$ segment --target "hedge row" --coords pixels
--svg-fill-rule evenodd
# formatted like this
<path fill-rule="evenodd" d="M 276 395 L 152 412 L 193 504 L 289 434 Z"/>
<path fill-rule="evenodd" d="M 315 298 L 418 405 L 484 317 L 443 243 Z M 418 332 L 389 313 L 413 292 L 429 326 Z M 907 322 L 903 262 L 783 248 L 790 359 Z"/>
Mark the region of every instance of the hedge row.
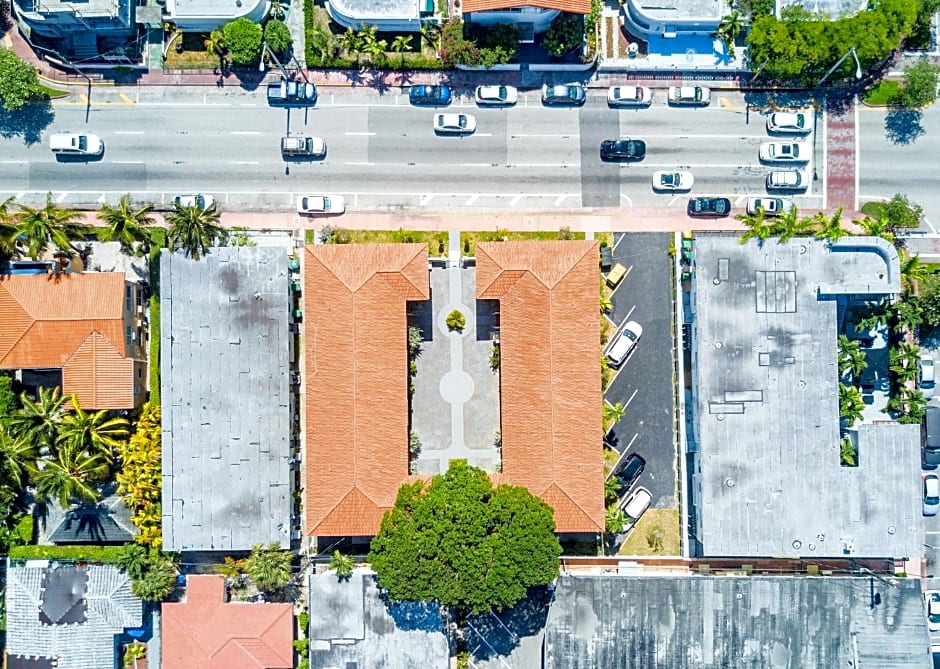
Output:
<path fill-rule="evenodd" d="M 29 545 L 12 547 L 9 554 L 9 558 L 26 560 L 35 559 L 50 559 L 68 561 L 85 561 L 90 562 L 113 563 L 118 561 L 124 550 L 124 546 L 103 546 L 91 545 L 85 546 L 75 545 L 63 546 Z"/>

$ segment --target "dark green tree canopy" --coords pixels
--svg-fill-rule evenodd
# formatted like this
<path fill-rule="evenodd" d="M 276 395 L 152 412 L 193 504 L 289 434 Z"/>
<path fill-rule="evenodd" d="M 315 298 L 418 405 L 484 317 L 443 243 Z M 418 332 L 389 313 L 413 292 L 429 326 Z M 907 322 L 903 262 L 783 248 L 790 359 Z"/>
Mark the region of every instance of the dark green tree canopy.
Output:
<path fill-rule="evenodd" d="M 262 26 L 244 17 L 241 17 L 223 26 L 224 45 L 228 50 L 231 63 L 237 66 L 249 66 L 257 64 L 261 58 L 262 44 Z"/>
<path fill-rule="evenodd" d="M 14 111 L 33 101 L 40 100 L 46 97 L 46 93 L 40 83 L 36 68 L 17 57 L 15 53 L 5 47 L 0 47 L 0 103 L 6 111 Z"/>
<path fill-rule="evenodd" d="M 369 561 L 392 600 L 431 601 L 472 614 L 511 607 L 526 596 L 529 587 L 548 584 L 558 575 L 561 548 L 555 533 L 552 508 L 522 487 L 503 485 L 494 488 L 487 474 L 463 461 L 454 461 L 444 476 L 435 476 L 427 487 L 420 482 L 400 487 L 394 508 L 385 514 L 379 532 L 372 540 Z"/>
<path fill-rule="evenodd" d="M 273 19 L 268 21 L 264 29 L 264 38 L 271 50 L 278 54 L 286 54 L 290 51 L 292 44 L 292 38 L 288 27 L 282 21 Z"/>

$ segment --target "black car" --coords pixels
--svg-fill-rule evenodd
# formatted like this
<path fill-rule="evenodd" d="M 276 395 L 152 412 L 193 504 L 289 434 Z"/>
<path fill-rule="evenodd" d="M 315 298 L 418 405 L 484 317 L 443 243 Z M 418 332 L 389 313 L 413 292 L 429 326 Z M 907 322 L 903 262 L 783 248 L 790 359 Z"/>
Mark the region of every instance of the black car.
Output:
<path fill-rule="evenodd" d="M 451 89 L 445 85 L 415 85 L 410 87 L 409 94 L 409 99 L 410 103 L 416 105 L 439 106 L 446 106 L 450 104 L 452 97 Z"/>
<path fill-rule="evenodd" d="M 646 153 L 646 146 L 644 141 L 622 137 L 618 139 L 611 139 L 602 141 L 600 148 L 600 155 L 602 160 L 640 160 L 644 158 Z"/>
<path fill-rule="evenodd" d="M 940 464 L 940 408 L 929 404 L 925 409 L 923 445 L 923 467 L 929 469 L 936 469 Z"/>
<path fill-rule="evenodd" d="M 622 490 L 629 490 L 633 484 L 637 481 L 645 467 L 646 461 L 636 453 L 633 453 L 628 456 L 619 469 L 616 474 L 622 482 Z"/>
<path fill-rule="evenodd" d="M 727 198 L 696 197 L 689 200 L 687 212 L 689 216 L 716 217 L 729 216 L 732 206 L 730 200 Z"/>

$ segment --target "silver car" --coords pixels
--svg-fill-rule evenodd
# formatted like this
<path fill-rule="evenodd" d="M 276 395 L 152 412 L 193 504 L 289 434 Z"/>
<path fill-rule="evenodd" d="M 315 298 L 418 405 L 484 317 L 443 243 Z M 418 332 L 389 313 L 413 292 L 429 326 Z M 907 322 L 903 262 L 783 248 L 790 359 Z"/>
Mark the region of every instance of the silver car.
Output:
<path fill-rule="evenodd" d="M 476 128 L 476 122 L 474 117 L 469 114 L 455 113 L 441 113 L 434 116 L 434 132 L 441 134 L 472 134 Z"/>
<path fill-rule="evenodd" d="M 775 170 L 768 173 L 766 179 L 766 188 L 769 190 L 807 190 L 809 183 L 809 177 L 807 172 L 803 170 Z"/>
<path fill-rule="evenodd" d="M 652 92 L 649 87 L 641 86 L 613 86 L 608 89 L 607 101 L 610 106 L 626 106 L 630 107 L 649 106 L 652 101 Z"/>
<path fill-rule="evenodd" d="M 517 89 L 513 86 L 501 85 L 486 85 L 476 87 L 474 97 L 477 104 L 481 106 L 510 106 L 516 104 L 518 95 Z"/>
<path fill-rule="evenodd" d="M 694 106 L 708 106 L 710 103 L 710 89 L 699 86 L 673 86 L 668 89 L 668 101 L 671 105 Z"/>
<path fill-rule="evenodd" d="M 809 162 L 811 155 L 811 145 L 805 142 L 766 142 L 761 144 L 759 151 L 759 156 L 762 161 L 767 162 L 804 163 Z"/>
<path fill-rule="evenodd" d="M 795 207 L 795 203 L 791 200 L 783 198 L 763 197 L 750 197 L 746 204 L 746 212 L 750 215 L 756 215 L 759 209 L 763 208 L 765 217 L 775 217 L 789 211 Z"/>
<path fill-rule="evenodd" d="M 807 134 L 813 130 L 814 115 L 806 111 L 799 111 L 797 112 L 774 112 L 767 118 L 766 127 L 769 132 L 792 134 Z"/>

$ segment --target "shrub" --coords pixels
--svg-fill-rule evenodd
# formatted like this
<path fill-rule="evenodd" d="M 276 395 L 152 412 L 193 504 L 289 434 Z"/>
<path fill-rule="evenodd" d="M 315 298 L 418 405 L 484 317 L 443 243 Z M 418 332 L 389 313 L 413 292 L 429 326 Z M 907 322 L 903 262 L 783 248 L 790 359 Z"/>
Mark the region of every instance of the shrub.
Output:
<path fill-rule="evenodd" d="M 0 418 L 12 414 L 18 407 L 18 399 L 13 389 L 13 378 L 4 374 L 0 374 Z"/>
<path fill-rule="evenodd" d="M 493 342 L 490 359 L 490 366 L 492 371 L 498 371 L 500 367 L 500 349 L 499 344 Z"/>
<path fill-rule="evenodd" d="M 908 107 L 923 107 L 931 104 L 937 100 L 937 89 L 940 69 L 924 58 L 912 63 L 904 68 L 905 78 L 901 85 L 898 97 L 899 104 Z"/>
<path fill-rule="evenodd" d="M 444 67 L 450 68 L 457 64 L 472 66 L 478 65 L 481 59 L 479 50 L 472 41 L 465 39 L 464 34 L 463 22 L 459 19 L 451 19 L 444 24 L 441 33 L 441 44 L 440 53 L 441 61 Z"/>
<path fill-rule="evenodd" d="M 542 39 L 542 45 L 551 55 L 559 57 L 582 44 L 584 36 L 584 20 L 581 15 L 563 14 L 554 21 Z"/>
<path fill-rule="evenodd" d="M 264 29 L 264 40 L 275 54 L 285 54 L 290 51 L 292 44 L 292 39 L 288 28 L 285 23 L 279 20 L 269 20 Z"/>
<path fill-rule="evenodd" d="M 127 442 L 122 443 L 119 452 L 122 470 L 115 475 L 119 486 L 118 491 L 132 514 L 131 520 L 140 531 L 137 539 L 138 543 L 156 548 L 162 544 L 161 487 L 162 483 L 161 444 L 161 419 L 159 406 L 148 403 L 143 406 L 137 424 L 135 432 Z"/>
<path fill-rule="evenodd" d="M 446 318 L 446 324 L 449 330 L 462 332 L 466 325 L 466 318 L 462 312 L 455 309 L 448 314 Z"/>
<path fill-rule="evenodd" d="M 249 66 L 257 64 L 261 56 L 263 31 L 261 25 L 253 22 L 245 17 L 241 17 L 225 25 L 223 29 L 223 34 L 232 64 L 238 66 Z"/>

